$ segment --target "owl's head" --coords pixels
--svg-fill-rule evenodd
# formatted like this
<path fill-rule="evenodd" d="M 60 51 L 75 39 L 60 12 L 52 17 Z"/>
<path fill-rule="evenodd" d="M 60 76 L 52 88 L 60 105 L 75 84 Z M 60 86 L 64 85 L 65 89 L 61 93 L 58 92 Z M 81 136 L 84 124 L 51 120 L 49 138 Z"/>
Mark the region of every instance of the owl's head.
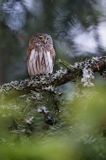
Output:
<path fill-rule="evenodd" d="M 48 44 L 46 45 L 50 44 L 48 45 L 53 44 L 53 41 L 51 36 L 45 33 L 38 33 L 37 32 L 36 37 L 39 41 L 40 42 L 44 43 L 45 45 Z"/>

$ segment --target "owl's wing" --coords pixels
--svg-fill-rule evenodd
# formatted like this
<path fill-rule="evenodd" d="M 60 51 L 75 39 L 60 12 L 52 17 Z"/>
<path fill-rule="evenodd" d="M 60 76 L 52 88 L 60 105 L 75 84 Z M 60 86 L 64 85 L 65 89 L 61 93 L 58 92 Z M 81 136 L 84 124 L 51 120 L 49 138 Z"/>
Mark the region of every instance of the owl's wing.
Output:
<path fill-rule="evenodd" d="M 27 50 L 27 61 L 29 59 L 31 52 L 35 47 L 34 40 L 33 36 L 29 41 L 29 46 Z"/>
<path fill-rule="evenodd" d="M 55 52 L 55 49 L 53 47 L 50 51 L 53 61 L 54 63 L 56 54 Z"/>

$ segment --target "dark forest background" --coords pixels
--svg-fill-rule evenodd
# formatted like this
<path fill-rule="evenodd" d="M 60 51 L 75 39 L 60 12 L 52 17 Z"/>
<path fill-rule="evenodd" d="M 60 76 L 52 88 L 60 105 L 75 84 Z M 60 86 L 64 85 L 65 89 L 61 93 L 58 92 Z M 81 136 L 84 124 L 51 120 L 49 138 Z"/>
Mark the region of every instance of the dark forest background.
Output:
<path fill-rule="evenodd" d="M 96 55 L 106 54 L 106 14 L 105 10 L 106 8 L 106 4 L 105 0 L 70 0 L 26 0 L 0 0 L 0 84 L 5 82 L 9 82 L 16 79 L 22 79 L 28 76 L 26 68 L 26 52 L 28 44 L 29 38 L 34 34 L 38 32 L 45 32 L 52 35 L 54 43 L 56 49 L 57 57 L 70 62 L 74 59 L 75 61 L 79 58 L 87 56 Z"/>

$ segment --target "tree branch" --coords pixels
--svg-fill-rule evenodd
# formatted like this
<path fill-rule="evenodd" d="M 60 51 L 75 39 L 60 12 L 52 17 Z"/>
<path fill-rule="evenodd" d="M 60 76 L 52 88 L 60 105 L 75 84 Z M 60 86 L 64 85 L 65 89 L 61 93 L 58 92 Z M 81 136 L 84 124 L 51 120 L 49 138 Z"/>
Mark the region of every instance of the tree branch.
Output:
<path fill-rule="evenodd" d="M 91 68 L 93 72 L 97 72 L 102 73 L 105 69 L 106 71 L 106 56 L 101 56 L 103 57 L 94 57 L 90 59 L 86 60 L 82 62 L 76 63 L 72 66 L 69 66 L 65 69 L 61 69 L 57 71 L 57 72 L 50 75 L 37 76 L 31 79 L 27 79 L 19 81 L 14 81 L 5 84 L 0 87 L 0 95 L 5 95 L 16 92 L 20 94 L 27 93 L 31 91 L 29 90 L 37 90 L 41 89 L 41 90 L 46 87 L 52 86 L 56 87 L 66 83 L 70 81 L 76 81 L 77 78 L 82 76 L 82 71 L 85 66 Z"/>

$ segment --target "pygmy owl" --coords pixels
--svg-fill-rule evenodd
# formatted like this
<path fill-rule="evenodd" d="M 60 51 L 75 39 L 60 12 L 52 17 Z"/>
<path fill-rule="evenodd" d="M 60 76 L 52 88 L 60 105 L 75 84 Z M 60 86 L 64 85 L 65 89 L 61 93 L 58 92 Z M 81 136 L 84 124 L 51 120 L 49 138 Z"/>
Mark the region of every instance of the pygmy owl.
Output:
<path fill-rule="evenodd" d="M 36 35 L 32 36 L 30 40 L 29 41 L 29 45 L 27 53 L 28 58 L 27 59 L 27 64 L 28 72 L 29 76 L 32 76 L 44 74 L 48 74 L 53 72 L 53 69 L 55 57 L 55 51 L 53 45 L 52 37 L 50 35 L 43 33 L 37 33 Z"/>

